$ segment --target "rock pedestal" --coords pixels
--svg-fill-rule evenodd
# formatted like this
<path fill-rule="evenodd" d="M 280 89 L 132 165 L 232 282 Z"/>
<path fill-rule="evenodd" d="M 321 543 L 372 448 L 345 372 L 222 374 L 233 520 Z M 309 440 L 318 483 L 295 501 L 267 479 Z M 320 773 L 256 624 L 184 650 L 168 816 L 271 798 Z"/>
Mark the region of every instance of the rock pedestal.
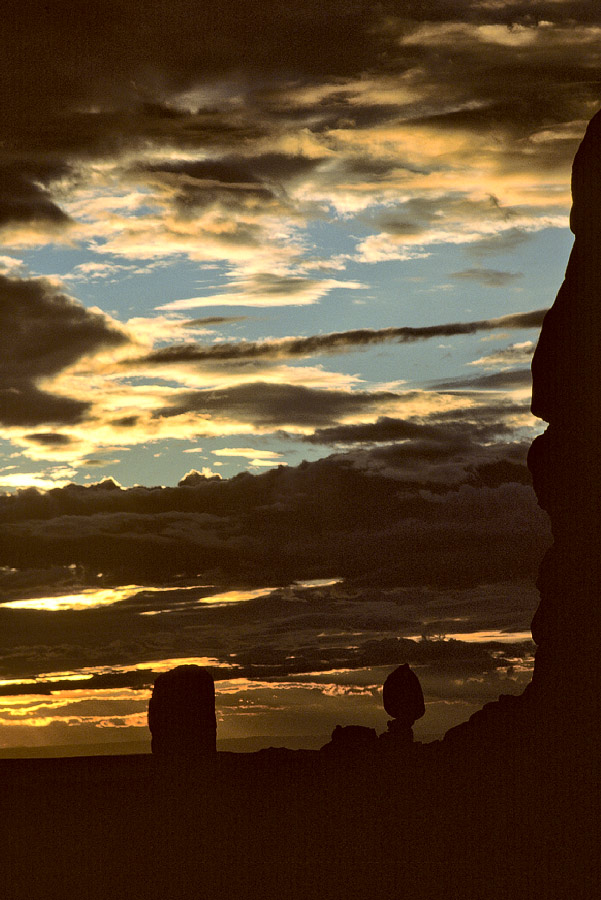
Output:
<path fill-rule="evenodd" d="M 387 724 L 387 731 L 380 735 L 380 742 L 387 747 L 403 748 L 413 744 L 414 739 L 412 726 L 398 719 L 390 719 Z"/>

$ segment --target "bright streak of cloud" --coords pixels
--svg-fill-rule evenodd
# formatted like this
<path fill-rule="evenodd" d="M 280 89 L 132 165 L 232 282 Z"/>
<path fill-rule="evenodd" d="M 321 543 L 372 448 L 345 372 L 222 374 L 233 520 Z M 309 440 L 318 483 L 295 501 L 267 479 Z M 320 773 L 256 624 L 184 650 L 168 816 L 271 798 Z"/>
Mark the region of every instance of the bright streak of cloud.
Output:
<path fill-rule="evenodd" d="M 7 602 L 1 605 L 6 608 L 51 611 L 56 611 L 90 609 L 108 606 L 135 595 L 144 588 L 138 585 L 129 585 L 119 588 L 97 589 L 85 589 L 77 594 L 41 597 Z"/>
<path fill-rule="evenodd" d="M 283 457 L 282 453 L 266 450 L 257 450 L 250 448 L 223 448 L 211 451 L 214 455 L 230 457 L 248 457 L 254 459 L 258 458 L 271 459 L 277 459 Z"/>
<path fill-rule="evenodd" d="M 229 604 L 246 602 L 267 595 L 273 591 L 272 587 L 246 591 L 236 590 L 228 591 L 202 598 L 197 601 L 199 605 L 206 606 L 224 606 Z"/>
<path fill-rule="evenodd" d="M 49 470 L 46 472 L 29 473 L 25 472 L 0 475 L 0 487 L 9 490 L 16 490 L 33 487 L 42 490 L 48 490 L 63 487 L 70 483 L 76 474 L 75 470 L 67 467 L 54 470 Z"/>
<path fill-rule="evenodd" d="M 362 283 L 353 281 L 343 281 L 332 279 L 327 279 L 322 281 L 313 282 L 308 280 L 305 286 L 300 281 L 291 292 L 286 286 L 279 289 L 261 290 L 250 282 L 247 290 L 243 289 L 243 282 L 238 290 L 176 300 L 156 307 L 159 310 L 182 310 L 206 307 L 221 306 L 249 306 L 258 307 L 301 306 L 314 304 L 332 289 L 358 290 L 366 287 Z"/>
<path fill-rule="evenodd" d="M 512 643 L 527 641 L 532 641 L 532 635 L 530 631 L 518 631 L 514 632 L 494 630 L 489 631 L 471 632 L 459 632 L 445 631 L 444 636 L 444 640 L 454 640 L 469 643 L 484 643 L 489 642 Z M 420 635 L 410 635 L 411 640 L 420 640 Z"/>

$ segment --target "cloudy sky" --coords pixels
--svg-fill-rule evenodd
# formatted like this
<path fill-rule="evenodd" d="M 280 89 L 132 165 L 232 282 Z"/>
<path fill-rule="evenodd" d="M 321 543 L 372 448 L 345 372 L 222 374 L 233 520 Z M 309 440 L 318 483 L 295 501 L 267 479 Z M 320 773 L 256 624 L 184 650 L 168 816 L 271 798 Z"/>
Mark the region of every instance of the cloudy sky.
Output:
<path fill-rule="evenodd" d="M 220 738 L 327 736 L 337 722 L 386 728 L 380 687 L 391 667 L 410 661 L 423 683 L 428 710 L 415 733 L 434 738 L 500 693 L 519 693 L 531 675 L 529 623 L 537 603 L 534 576 L 550 537 L 547 520 L 536 504 L 525 465 L 526 448 L 543 424 L 529 415 L 530 361 L 542 319 L 561 282 L 571 244 L 568 222 L 570 161 L 600 98 L 601 15 L 595 2 L 478 0 L 277 2 L 162 0 L 9 0 L 3 6 L 3 112 L 0 128 L 0 630 L 0 748 L 143 741 L 149 689 L 156 673 L 186 659 L 210 666 L 216 679 Z"/>

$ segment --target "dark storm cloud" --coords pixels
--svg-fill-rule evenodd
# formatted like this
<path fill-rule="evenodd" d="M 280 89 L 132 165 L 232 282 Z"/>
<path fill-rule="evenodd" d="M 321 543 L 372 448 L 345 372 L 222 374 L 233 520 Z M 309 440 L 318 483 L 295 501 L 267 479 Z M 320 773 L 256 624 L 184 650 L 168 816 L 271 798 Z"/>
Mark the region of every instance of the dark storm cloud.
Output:
<path fill-rule="evenodd" d="M 88 402 L 62 396 L 55 395 L 39 389 L 29 383 L 21 383 L 15 378 L 13 385 L 9 387 L 0 387 L 0 422 L 7 426 L 34 426 L 48 424 L 62 424 L 73 425 L 83 420 L 90 407 Z"/>
<path fill-rule="evenodd" d="M 214 0 L 196 11 L 187 0 L 134 0 L 128 3 L 55 0 L 46 8 L 32 0 L 4 5 L 5 53 L 0 63 L 5 102 L 0 130 L 0 223 L 26 241 L 55 236 L 61 230 L 91 226 L 79 205 L 80 223 L 70 223 L 64 202 L 89 182 L 90 167 L 101 161 L 109 165 L 94 169 L 94 179 L 150 196 L 136 222 L 109 237 L 106 248 L 129 257 L 152 255 L 161 242 L 165 252 L 236 261 L 286 242 L 269 217 L 282 215 L 293 227 L 326 215 L 326 207 L 356 193 L 386 207 L 401 193 L 411 198 L 396 213 L 364 214 L 398 252 L 405 236 L 410 243 L 438 241 L 437 230 L 445 217 L 456 239 L 469 232 L 474 255 L 498 251 L 536 229 L 553 204 L 553 188 L 512 209 L 493 210 L 490 202 L 474 200 L 460 173 L 470 168 L 464 149 L 453 158 L 451 146 L 416 165 L 411 129 L 435 128 L 443 143 L 450 129 L 486 137 L 486 166 L 500 178 L 539 171 L 565 176 L 583 123 L 598 97 L 601 56 L 593 28 L 601 19 L 583 4 L 409 4 L 305 0 L 300 4 Z M 478 240 L 473 223 L 495 223 L 509 234 Z M 378 127 L 391 128 L 390 146 L 399 145 L 398 160 L 375 138 Z M 92 217 L 100 249 L 109 224 L 96 210 Z M 455 174 L 441 196 L 436 176 L 444 169 Z M 378 261 L 378 248 L 366 247 L 362 259 Z"/>
<path fill-rule="evenodd" d="M 273 0 L 253 4 L 239 0 L 207 0 L 201 12 L 190 6 L 189 0 L 133 0 L 125 6 L 117 1 L 57 0 L 45 8 L 33 0 L 9 0 L 4 9 L 6 52 L 0 65 L 8 103 L 5 124 L 20 142 L 42 145 L 45 137 L 47 153 L 65 149 L 64 141 L 94 150 L 118 131 L 133 133 L 141 116 L 157 129 L 181 128 L 182 114 L 164 101 L 171 91 L 183 91 L 204 80 L 245 69 L 254 75 L 282 70 L 293 76 L 297 71 L 313 78 L 325 73 L 351 74 L 368 68 L 375 48 L 391 39 L 373 32 L 373 4 L 338 2 L 325 5 L 312 0 L 286 8 Z M 130 113 L 130 121 L 109 119 L 119 108 Z M 35 135 L 30 124 L 34 119 L 39 124 Z M 103 128 L 94 127 L 99 118 Z"/>
<path fill-rule="evenodd" d="M 303 442 L 319 444 L 356 443 L 371 443 L 401 441 L 416 441 L 419 451 L 414 444 L 413 449 L 414 453 L 423 452 L 424 442 L 444 445 L 447 453 L 456 452 L 458 446 L 475 440 L 483 442 L 503 433 L 509 433 L 510 429 L 504 422 L 498 421 L 488 424 L 474 424 L 459 420 L 438 425 L 422 424 L 409 420 L 386 417 L 379 417 L 377 422 L 354 425 L 341 425 L 318 429 L 313 434 L 302 437 Z M 498 411 L 499 419 L 503 411 L 500 407 Z"/>
<path fill-rule="evenodd" d="M 191 412 L 234 420 L 243 420 L 261 427 L 292 425 L 300 426 L 325 424 L 344 416 L 373 411 L 385 404 L 397 402 L 399 397 L 396 393 L 384 391 L 364 392 L 335 391 L 288 384 L 279 384 L 264 382 L 254 382 L 221 389 L 205 390 L 182 393 L 172 405 L 155 412 L 156 417 L 169 417 Z"/>
<path fill-rule="evenodd" d="M 277 189 L 281 184 L 309 174 L 321 163 L 323 159 L 278 153 L 269 153 L 256 156 L 225 156 L 218 160 L 204 161 L 167 161 L 139 167 L 137 171 L 176 191 L 176 204 L 205 206 L 220 200 L 227 205 L 236 202 L 243 204 L 248 201 L 267 202 L 275 200 L 281 194 Z"/>
<path fill-rule="evenodd" d="M 45 279 L 31 280 L 14 279 L 0 275 L 0 332 L 11 339 L 5 341 L 0 362 L 0 420 L 7 425 L 38 425 L 44 423 L 73 423 L 79 421 L 90 406 L 87 402 L 52 394 L 37 387 L 38 380 L 57 374 L 83 356 L 94 353 L 105 347 L 115 347 L 127 343 L 128 337 L 103 314 L 88 310 Z"/>
<path fill-rule="evenodd" d="M 140 170 L 138 174 L 157 186 L 165 188 L 171 193 L 174 206 L 178 215 L 185 216 L 207 207 L 218 204 L 227 210 L 244 209 L 252 205 L 255 210 L 258 204 L 264 208 L 276 207 L 279 203 L 277 192 L 272 186 L 260 179 L 256 173 L 252 171 L 251 165 L 225 158 L 218 162 L 190 162 L 166 163 L 149 165 Z"/>
<path fill-rule="evenodd" d="M 298 579 L 333 577 L 370 577 L 375 583 L 406 584 L 467 585 L 533 574 L 548 538 L 546 522 L 530 486 L 517 479 L 512 466 L 498 469 L 498 479 L 478 479 L 481 467 L 512 458 L 528 478 L 524 464 L 526 446 L 472 446 L 463 447 L 454 460 L 440 448 L 433 448 L 433 462 L 424 448 L 423 458 L 408 459 L 403 445 L 339 455 L 294 467 L 276 469 L 258 476 L 243 474 L 228 480 L 201 479 L 177 488 L 133 488 L 123 491 L 110 481 L 89 488 L 75 485 L 42 493 L 32 489 L 0 497 L 0 564 L 21 569 L 81 564 L 90 572 L 102 572 L 126 584 L 164 582 L 179 574 L 207 579 L 204 583 L 286 584 Z M 445 478 L 441 478 L 440 455 L 445 459 Z"/>
<path fill-rule="evenodd" d="M 587 0 L 529 0 L 464 0 L 430 0 L 427 7 L 427 16 L 422 17 L 431 22 L 470 22 L 476 24 L 492 22 L 509 27 L 513 24 L 534 24 L 541 20 L 562 20 L 570 22 L 577 20 L 584 22 L 597 21 L 597 12 Z M 397 15 L 404 21 L 418 21 L 424 5 L 414 1 L 403 4 L 402 10 L 397 6 Z"/>
<path fill-rule="evenodd" d="M 482 132 L 501 127 L 516 133 L 528 134 L 549 123 L 549 117 L 553 112 L 553 101 L 547 97 L 543 99 L 532 97 L 521 100 L 520 104 L 496 96 L 501 87 L 500 83 L 495 83 L 491 77 L 489 81 L 488 102 L 477 108 L 439 112 L 416 119 L 413 124 L 452 130 L 458 129 Z M 539 82 L 544 82 L 545 77 L 557 72 L 557 66 L 527 63 L 522 68 L 518 65 L 513 67 L 513 77 L 524 77 L 529 69 Z M 473 62 L 475 68 L 483 69 L 481 48 L 474 47 L 472 51 L 458 52 L 455 59 L 456 65 L 461 60 Z M 559 158 L 563 157 L 566 148 L 544 148 L 540 156 L 548 165 L 557 164 Z M 555 111 L 552 122 L 558 124 L 565 120 L 571 109 L 576 112 L 577 107 L 562 99 L 561 108 Z M 582 73 L 578 66 L 574 66 L 570 72 L 561 72 L 567 80 L 577 79 Z M 497 56 L 499 68 L 507 54 L 507 48 L 499 49 L 494 48 L 492 54 Z M 578 139 L 569 140 L 570 149 L 577 145 Z"/>
<path fill-rule="evenodd" d="M 18 678 L 96 665 L 100 658 L 106 668 L 162 659 L 166 647 L 178 657 L 197 656 L 200 648 L 220 664 L 211 669 L 216 680 L 237 677 L 320 682 L 316 674 L 338 668 L 356 670 L 397 664 L 401 659 L 420 666 L 423 674 L 463 678 L 504 669 L 528 658 L 532 652 L 531 642 L 440 640 L 440 635 L 493 631 L 526 632 L 537 598 L 533 582 L 525 580 L 446 590 L 404 589 L 352 583 L 315 587 L 292 585 L 246 601 L 211 608 L 193 601 L 203 590 L 141 591 L 138 596 L 109 608 L 55 612 L 0 608 L 3 641 L 0 664 Z M 143 671 L 104 671 L 85 681 L 85 690 L 118 687 L 142 688 L 152 683 L 155 674 L 151 668 Z M 3 694 L 41 693 L 73 687 L 72 683 L 56 679 L 33 685 L 6 685 Z M 360 684 L 352 670 L 341 675 L 341 683 Z M 24 629 L 28 635 L 27 645 L 22 644 Z M 156 613 L 141 616 L 140 611 Z"/>
<path fill-rule="evenodd" d="M 135 426 L 138 422 L 140 417 L 135 415 L 129 415 L 110 421 L 113 426 L 124 428 L 130 428 Z"/>
<path fill-rule="evenodd" d="M 85 681 L 87 691 L 106 690 L 125 687 L 135 690 L 152 689 L 153 683 L 157 673 L 147 670 L 138 672 L 134 671 L 125 673 L 117 672 L 104 675 L 94 675 Z M 0 686 L 0 696 L 39 695 L 50 695 L 53 691 L 68 690 L 74 684 L 67 679 L 59 680 L 44 681 L 34 685 L 18 684 Z"/>
<path fill-rule="evenodd" d="M 370 67 L 375 52 L 394 43 L 391 37 L 374 29 L 374 5 L 361 2 L 336 2 L 325 5 L 314 0 L 286 7 L 274 1 L 249 3 L 244 0 L 207 0 L 200 11 L 185 0 L 132 0 L 125 5 L 117 0 L 56 0 L 44 6 L 34 0 L 7 0 L 3 7 L 4 51 L 0 64 L 4 100 L 0 136 L 0 224 L 44 224 L 51 233 L 71 221 L 48 186 L 54 175 L 70 165 L 76 175 L 80 163 L 103 157 L 119 157 L 124 149 L 144 150 L 150 144 L 196 150 L 202 147 L 243 148 L 259 138 L 268 136 L 288 105 L 284 99 L 268 99 L 283 72 L 287 81 L 319 82 L 324 76 L 349 77 Z M 310 169 L 315 163 L 292 156 L 264 153 L 255 163 L 257 184 L 246 193 L 246 199 L 275 202 L 271 189 L 261 185 L 262 178 L 289 180 Z M 174 97 L 202 85 L 234 77 L 246 99 L 246 111 L 234 114 L 219 96 L 186 107 L 174 103 Z M 197 185 L 182 187 L 175 208 L 183 217 L 210 201 L 210 191 Z M 231 188 L 229 200 L 233 207 L 244 201 L 244 193 Z M 217 194 L 222 201 L 227 193 L 222 184 Z"/>
<path fill-rule="evenodd" d="M 60 566 L 41 569 L 30 567 L 23 569 L 16 569 L 9 566 L 0 566 L 0 594 L 5 602 L 31 596 L 40 596 L 39 592 L 58 593 L 68 593 L 81 584 L 82 572 L 77 570 L 76 566 Z"/>
<path fill-rule="evenodd" d="M 343 454 L 254 476 L 247 474 L 224 480 L 196 477 L 175 488 L 120 488 L 110 480 L 94 486 L 71 485 L 46 492 L 31 489 L 0 497 L 0 588 L 4 600 L 67 594 L 113 584 L 172 585 L 165 590 L 143 590 L 108 608 L 58 612 L 0 608 L 2 639 L 0 665 L 15 678 L 96 665 L 133 665 L 170 656 L 183 658 L 204 653 L 221 661 L 213 677 L 283 678 L 335 669 L 396 665 L 400 658 L 422 666 L 421 673 L 449 688 L 448 679 L 487 678 L 506 672 L 524 652 L 524 645 L 406 640 L 407 636 L 495 630 L 526 631 L 536 602 L 533 578 L 549 538 L 546 518 L 536 503 L 525 464 L 526 445 L 479 445 L 473 433 L 455 455 L 444 479 L 431 482 L 428 451 L 419 452 L 420 437 L 441 438 L 436 453 L 443 453 L 443 434 L 436 426 L 421 433 L 407 423 L 418 464 L 411 477 L 404 445 Z M 211 589 L 190 585 L 222 584 L 221 589 L 290 585 L 294 580 L 346 577 L 346 585 L 283 588 L 249 600 L 217 606 L 202 605 Z M 97 674 L 84 688 L 144 687 L 153 672 Z M 17 694 L 39 689 L 7 685 L 7 693 Z M 74 685 L 58 681 L 50 686 L 58 690 Z M 448 449 L 456 438 L 454 426 L 449 429 Z M 483 420 L 495 411 L 483 407 Z"/>
<path fill-rule="evenodd" d="M 304 338 L 287 338 L 257 342 L 243 341 L 232 343 L 221 342 L 214 345 L 205 346 L 189 343 L 167 347 L 153 352 L 144 357 L 128 361 L 125 365 L 150 364 L 154 365 L 193 362 L 231 361 L 254 359 L 275 359 L 299 357 L 341 352 L 356 348 L 392 341 L 399 343 L 411 343 L 434 338 L 474 334 L 478 332 L 499 329 L 515 329 L 540 328 L 546 309 L 528 312 L 511 314 L 495 318 L 459 323 L 417 327 L 393 327 L 381 329 L 360 329 L 316 335 Z"/>
<path fill-rule="evenodd" d="M 566 3 L 493 5 L 451 4 L 429 4 L 426 16 L 400 14 L 398 21 L 402 44 L 400 54 L 406 63 L 412 57 L 420 62 L 426 83 L 439 85 L 443 97 L 475 101 L 436 110 L 417 117 L 416 124 L 465 129 L 477 132 L 502 130 L 516 137 L 580 117 L 587 101 L 595 103 L 598 99 L 599 80 L 595 73 L 600 58 L 595 33 L 577 34 L 588 23 L 598 26 L 600 16 L 589 7 L 585 19 L 574 18 L 573 11 L 588 5 Z M 540 155 L 544 163 L 555 164 L 568 148 L 548 145 Z M 572 41 L 580 48 L 578 53 L 573 52 Z"/>
<path fill-rule="evenodd" d="M 294 635 L 305 639 L 301 651 L 293 656 L 269 642 L 262 645 L 245 639 L 240 628 L 232 629 L 230 646 L 238 648 L 234 654 L 223 653 L 220 666 L 206 666 L 217 682 L 233 678 L 286 681 L 302 684 L 338 683 L 361 686 L 364 680 L 352 674 L 363 669 L 397 665 L 400 659 L 419 667 L 421 680 L 436 677 L 456 680 L 456 685 L 446 684 L 445 696 L 461 696 L 466 693 L 459 685 L 465 680 L 485 675 L 505 673 L 532 656 L 534 646 L 527 641 L 517 643 L 488 641 L 474 643 L 457 640 L 414 640 L 391 637 L 361 641 L 353 648 L 315 641 L 314 633 L 317 620 L 328 628 L 328 608 L 311 623 L 288 622 L 298 628 Z M 44 671 L 35 658 L 34 651 L 53 654 L 57 666 L 69 666 L 76 656 L 80 665 L 93 665 L 101 654 L 107 666 L 130 665 L 146 661 L 152 645 L 153 630 L 137 621 L 132 623 L 137 637 L 131 642 L 127 654 L 94 641 L 90 633 L 85 643 L 55 648 L 48 644 L 34 645 L 19 658 L 10 659 L 13 675 L 30 678 Z M 80 684 L 88 691 L 128 688 L 136 690 L 150 689 L 158 672 L 148 668 L 138 671 L 128 670 L 93 675 Z M 58 677 L 54 680 L 46 679 L 33 684 L 15 684 L 0 686 L 0 696 L 47 695 L 54 691 L 73 690 L 74 682 Z M 207 640 L 202 626 L 192 627 L 197 646 Z M 218 697 L 219 707 L 239 702 L 239 695 L 231 698 L 226 694 Z M 194 646 L 180 646 L 179 652 L 193 654 Z M 56 614 L 68 632 L 71 628 L 63 615 Z M 104 637 L 106 632 L 101 621 L 93 623 Z M 346 669 L 345 674 L 330 673 L 332 669 Z M 77 709 L 82 713 L 85 704 L 80 702 Z M 269 640 L 268 632 L 260 635 Z"/>
<path fill-rule="evenodd" d="M 360 129 L 398 117 L 407 121 L 471 129 L 478 132 L 505 129 L 524 137 L 538 129 L 584 117 L 587 103 L 597 101 L 596 66 L 599 60 L 593 34 L 583 42 L 576 31 L 599 22 L 599 13 L 590 2 L 497 4 L 449 3 L 408 4 L 339 0 L 325 4 L 314 0 L 287 6 L 275 1 L 211 0 L 199 11 L 186 0 L 131 0 L 127 5 L 114 0 L 56 0 L 45 7 L 34 0 L 7 0 L 4 7 L 4 52 L 0 67 L 4 91 L 2 161 L 10 168 L 10 191 L 5 192 L 8 218 L 29 222 L 31 213 L 56 225 L 67 218 L 45 187 L 49 174 L 39 171 L 41 161 L 58 169 L 65 164 L 147 145 L 148 140 L 182 148 L 227 147 L 225 159 L 197 164 L 180 161 L 161 166 L 162 173 L 233 183 L 229 169 L 237 169 L 235 182 L 245 164 L 232 153 L 237 145 L 253 156 L 249 141 L 278 132 L 283 122 L 318 132 L 345 120 Z M 317 163 L 300 157 L 264 152 L 252 158 L 244 182 L 285 181 L 308 174 Z M 363 100 L 344 80 L 398 76 L 409 73 L 417 100 L 399 95 L 398 103 Z M 243 96 L 247 111 L 222 105 L 220 93 L 184 107 L 173 98 L 202 84 L 212 87 L 223 78 L 233 78 L 232 95 Z M 474 28 L 496 25 L 525 30 L 537 40 L 526 48 Z M 569 160 L 573 138 L 539 146 L 540 164 Z M 334 89 L 305 106 L 290 103 L 290 87 L 325 85 Z M 382 161 L 363 158 L 348 166 L 364 167 L 365 177 L 382 177 Z M 440 107 L 431 112 L 430 96 L 439 96 Z M 542 19 L 554 26 L 536 27 Z M 191 202 L 203 202 L 197 193 Z"/>
<path fill-rule="evenodd" d="M 0 165 L 0 225 L 7 223 L 42 223 L 52 227 L 66 226 L 71 220 L 53 200 L 51 194 L 45 185 L 68 173 L 68 166 L 59 164 L 55 165 L 41 162 L 33 166 L 25 164 L 10 164 Z"/>
<path fill-rule="evenodd" d="M 529 415 L 530 404 L 513 404 L 503 401 L 492 405 L 481 405 L 433 413 L 429 415 L 426 422 L 380 416 L 376 422 L 353 425 L 338 425 L 315 429 L 313 433 L 300 438 L 304 443 L 330 445 L 339 444 L 369 444 L 403 442 L 403 447 L 394 447 L 397 458 L 401 453 L 406 463 L 412 458 L 424 460 L 445 459 L 483 443 L 492 442 L 501 436 L 512 434 L 515 427 L 512 421 L 517 416 Z M 527 469 L 523 479 L 523 483 L 529 483 Z M 283 437 L 290 436 L 285 432 L 281 432 Z"/>
<path fill-rule="evenodd" d="M 399 482 L 399 492 L 425 489 L 439 495 L 459 491 L 463 483 L 475 488 L 497 488 L 503 484 L 531 485 L 531 478 L 524 462 L 529 444 L 520 442 L 494 442 L 478 443 L 472 431 L 472 440 L 450 439 L 446 441 L 412 441 L 364 447 L 357 446 L 345 454 L 359 468 L 378 472 L 379 476 Z M 474 427 L 466 423 L 466 436 Z"/>
<path fill-rule="evenodd" d="M 101 313 L 91 311 L 44 279 L 26 281 L 0 276 L 0 325 L 2 333 L 11 337 L 4 347 L 0 367 L 0 378 L 36 378 L 54 375 L 84 355 L 92 353 L 103 347 L 113 347 L 125 344 L 129 338 Z"/>
<path fill-rule="evenodd" d="M 67 435 L 60 433 L 44 432 L 46 433 L 34 433 L 25 435 L 25 439 L 34 443 L 44 446 L 52 447 L 53 446 L 66 446 L 72 443 L 72 438 Z"/>
<path fill-rule="evenodd" d="M 461 280 L 474 281 L 487 287 L 503 287 L 523 277 L 523 273 L 516 273 L 484 268 L 471 268 L 466 270 L 453 273 L 451 277 Z"/>

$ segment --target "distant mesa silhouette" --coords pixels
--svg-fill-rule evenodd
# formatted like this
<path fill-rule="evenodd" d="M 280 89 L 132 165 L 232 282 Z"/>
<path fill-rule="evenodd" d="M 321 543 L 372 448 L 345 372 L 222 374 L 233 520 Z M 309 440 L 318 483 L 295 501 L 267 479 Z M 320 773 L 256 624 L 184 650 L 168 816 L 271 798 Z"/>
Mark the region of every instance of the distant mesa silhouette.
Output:
<path fill-rule="evenodd" d="M 215 691 L 213 676 L 205 668 L 195 665 L 182 665 L 161 674 L 156 678 L 148 712 L 148 722 L 152 737 L 151 742 L 152 753 L 158 758 L 163 760 L 192 759 L 215 753 L 216 747 Z"/>
<path fill-rule="evenodd" d="M 396 668 L 387 678 L 383 687 L 383 703 L 386 712 L 393 717 L 387 724 L 387 731 L 380 736 L 380 740 L 389 745 L 405 745 L 413 742 L 413 734 L 412 727 L 415 721 L 423 716 L 425 712 L 425 704 L 422 690 L 419 680 L 408 664 L 403 664 Z"/>

